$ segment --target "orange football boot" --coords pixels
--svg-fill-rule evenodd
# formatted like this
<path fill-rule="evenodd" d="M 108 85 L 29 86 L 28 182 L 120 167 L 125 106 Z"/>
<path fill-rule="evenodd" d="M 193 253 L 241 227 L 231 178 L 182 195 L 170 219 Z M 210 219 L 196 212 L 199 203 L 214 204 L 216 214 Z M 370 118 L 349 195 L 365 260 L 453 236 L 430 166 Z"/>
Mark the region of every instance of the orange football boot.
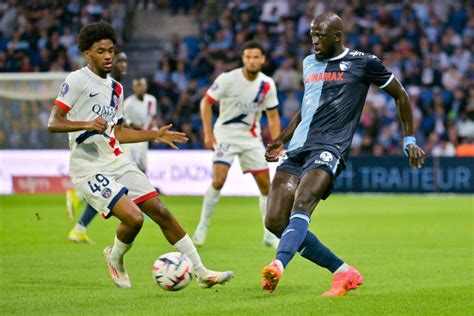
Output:
<path fill-rule="evenodd" d="M 326 297 L 337 296 L 341 296 L 345 295 L 349 291 L 355 289 L 363 283 L 363 278 L 361 274 L 354 268 L 350 267 L 348 271 L 343 273 L 339 273 L 335 274 L 331 285 L 331 289 L 322 294 L 322 296 L 328 296 Z"/>
<path fill-rule="evenodd" d="M 270 293 L 274 291 L 282 275 L 282 271 L 278 265 L 274 260 L 270 264 L 264 267 L 261 273 L 263 278 L 262 282 L 262 286 L 263 290 L 269 291 Z"/>

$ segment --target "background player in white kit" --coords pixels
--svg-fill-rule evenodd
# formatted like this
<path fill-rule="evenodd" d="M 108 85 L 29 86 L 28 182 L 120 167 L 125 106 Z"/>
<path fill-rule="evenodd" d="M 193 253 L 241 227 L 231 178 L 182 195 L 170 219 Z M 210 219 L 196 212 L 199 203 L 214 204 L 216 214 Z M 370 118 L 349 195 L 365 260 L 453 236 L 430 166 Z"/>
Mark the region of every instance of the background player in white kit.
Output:
<path fill-rule="evenodd" d="M 263 221 L 265 217 L 270 182 L 269 169 L 264 157 L 265 149 L 261 138 L 260 121 L 263 111 L 266 111 L 271 136 L 273 140 L 280 132 L 280 120 L 277 107 L 278 103 L 276 87 L 273 79 L 260 72 L 261 68 L 265 61 L 265 50 L 258 42 L 252 41 L 245 44 L 242 53 L 243 67 L 219 75 L 201 102 L 201 115 L 203 123 L 205 148 L 214 149 L 212 182 L 205 194 L 199 223 L 192 239 L 197 246 L 204 244 L 212 215 L 220 197 L 220 191 L 224 184 L 230 167 L 235 156 L 239 157 L 240 164 L 244 173 L 251 172 L 260 190 L 259 205 Z M 264 227 L 264 245 L 278 247 L 278 238 Z M 212 105 L 219 103 L 219 116 L 213 130 L 212 125 Z"/>
<path fill-rule="evenodd" d="M 155 97 L 146 93 L 147 89 L 147 83 L 145 78 L 138 78 L 133 80 L 133 92 L 134 94 L 125 99 L 123 113 L 125 127 L 131 128 L 137 130 L 149 130 L 157 127 L 156 120 L 155 120 L 157 113 L 157 102 Z M 144 173 L 146 173 L 147 165 L 147 160 L 148 142 L 140 142 L 142 143 L 124 144 L 122 147 L 129 158 L 136 163 L 139 169 Z"/>
<path fill-rule="evenodd" d="M 204 267 L 191 239 L 171 213 L 159 199 L 155 190 L 145 175 L 122 152 L 120 143 L 151 141 L 160 141 L 175 147 L 174 142 L 186 142 L 187 138 L 184 133 L 169 131 L 171 125 L 164 126 L 158 130 L 138 131 L 122 127 L 123 91 L 121 84 L 107 76 L 111 70 L 115 52 L 116 35 L 114 30 L 108 23 L 98 22 L 85 25 L 79 33 L 79 48 L 88 62 L 87 66 L 71 73 L 62 84 L 48 123 L 48 129 L 52 132 L 68 132 L 71 153 L 70 160 L 70 174 L 72 181 L 91 206 L 105 217 L 115 216 L 121 221 L 117 229 L 113 247 L 105 247 L 104 254 L 109 271 L 113 281 L 120 288 L 130 288 L 131 284 L 123 260 L 125 254 L 131 247 L 142 226 L 144 213 L 159 225 L 168 242 L 190 258 L 200 287 L 208 287 L 228 281 L 233 276 L 232 272 L 216 272 L 208 270 Z"/>

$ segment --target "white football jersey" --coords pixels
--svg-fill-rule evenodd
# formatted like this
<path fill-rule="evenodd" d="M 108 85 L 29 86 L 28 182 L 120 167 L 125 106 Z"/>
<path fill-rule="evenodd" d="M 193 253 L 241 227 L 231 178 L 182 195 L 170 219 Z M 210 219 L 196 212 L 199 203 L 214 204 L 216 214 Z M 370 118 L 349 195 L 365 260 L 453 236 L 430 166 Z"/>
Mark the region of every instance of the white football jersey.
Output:
<path fill-rule="evenodd" d="M 278 102 L 276 87 L 272 78 L 260 72 L 255 80 L 251 81 L 247 80 L 243 74 L 243 68 L 236 69 L 219 75 L 207 92 L 206 97 L 213 103 L 219 102 L 219 116 L 214 126 L 214 133 L 218 142 L 233 143 L 239 143 L 251 139 L 261 139 L 260 120 L 262 115 L 262 111 L 277 108 Z"/>
<path fill-rule="evenodd" d="M 69 74 L 62 84 L 57 98 L 54 104 L 67 111 L 67 118 L 72 121 L 91 121 L 98 117 L 105 119 L 109 123 L 106 131 L 102 133 L 82 130 L 68 133 L 71 152 L 70 161 L 70 177 L 83 177 L 100 171 L 118 159 L 122 152 L 118 142 L 114 136 L 113 131 L 114 125 L 122 122 L 123 94 L 123 88 L 121 84 L 109 77 L 105 79 L 96 75 L 86 66 Z"/>
<path fill-rule="evenodd" d="M 155 97 L 149 94 L 145 94 L 142 100 L 138 99 L 134 94 L 126 98 L 124 102 L 123 115 L 124 121 L 128 124 L 132 123 L 140 127 L 145 130 L 150 129 L 153 118 L 157 115 L 157 102 Z"/>

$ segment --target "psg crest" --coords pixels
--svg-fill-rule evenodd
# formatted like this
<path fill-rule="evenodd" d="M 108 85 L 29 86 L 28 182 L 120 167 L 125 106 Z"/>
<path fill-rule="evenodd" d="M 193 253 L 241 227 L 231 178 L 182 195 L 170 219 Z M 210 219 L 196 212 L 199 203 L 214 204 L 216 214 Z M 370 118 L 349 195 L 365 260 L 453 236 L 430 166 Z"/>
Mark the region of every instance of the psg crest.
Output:
<path fill-rule="evenodd" d="M 346 70 L 350 69 L 352 63 L 348 61 L 341 61 L 339 65 L 339 66 L 342 72 L 343 71 L 348 71 Z"/>

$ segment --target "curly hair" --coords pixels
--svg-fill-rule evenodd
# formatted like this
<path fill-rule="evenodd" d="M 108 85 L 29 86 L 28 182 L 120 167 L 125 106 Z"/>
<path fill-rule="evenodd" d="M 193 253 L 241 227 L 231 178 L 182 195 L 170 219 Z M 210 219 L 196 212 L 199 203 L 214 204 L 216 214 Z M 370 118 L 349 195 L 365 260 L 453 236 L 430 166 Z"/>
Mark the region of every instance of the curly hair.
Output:
<path fill-rule="evenodd" d="M 79 35 L 78 45 L 81 52 L 88 50 L 94 43 L 104 39 L 110 39 L 116 45 L 116 34 L 114 28 L 109 24 L 105 22 L 95 22 L 86 25 L 81 28 Z"/>

